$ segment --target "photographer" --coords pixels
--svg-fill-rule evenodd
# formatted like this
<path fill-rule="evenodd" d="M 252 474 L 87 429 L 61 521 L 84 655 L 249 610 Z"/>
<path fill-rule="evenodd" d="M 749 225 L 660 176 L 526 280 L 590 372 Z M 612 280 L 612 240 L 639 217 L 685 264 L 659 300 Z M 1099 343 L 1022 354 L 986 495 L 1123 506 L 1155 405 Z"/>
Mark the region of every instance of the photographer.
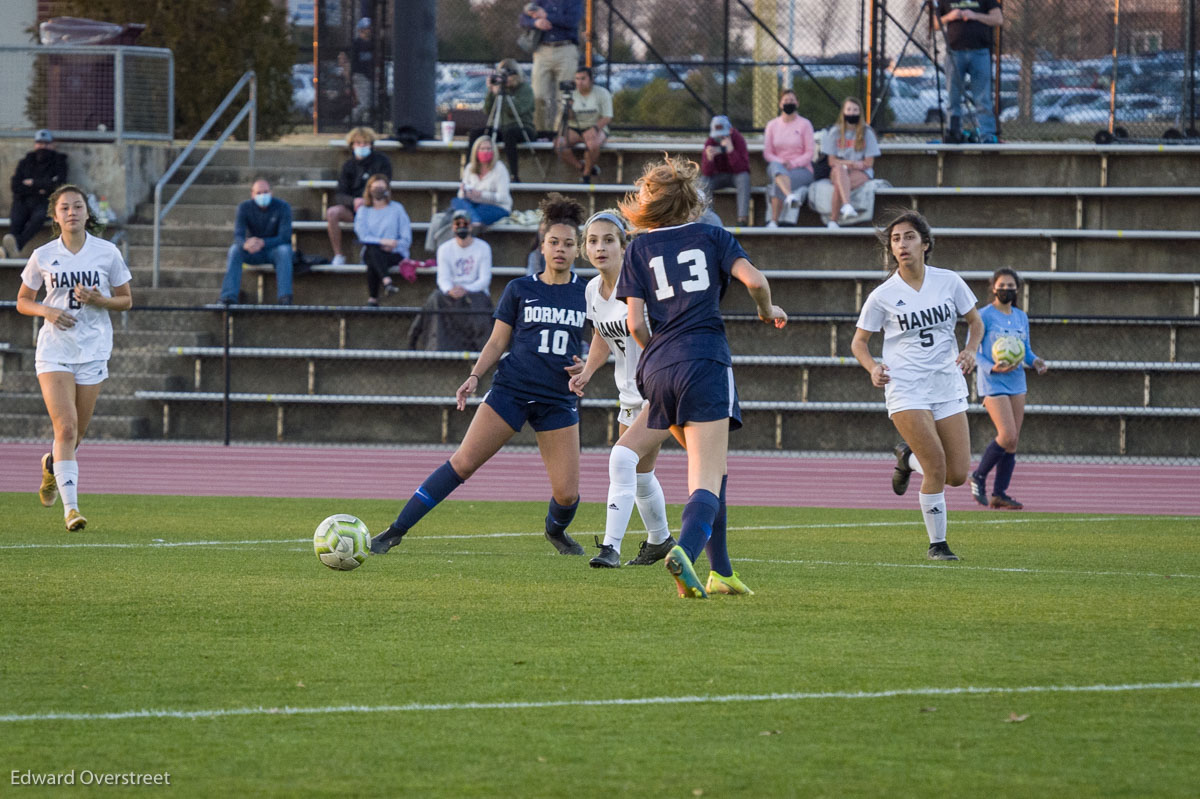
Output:
<path fill-rule="evenodd" d="M 599 173 L 598 160 L 600 150 L 608 136 L 608 123 L 612 120 L 613 112 L 612 95 L 606 88 L 594 85 L 592 70 L 588 67 L 580 67 L 575 74 L 573 91 L 569 82 L 559 85 L 564 93 L 564 106 L 555 143 L 555 150 L 561 160 L 579 172 L 582 183 L 590 183 Z M 581 142 L 587 147 L 582 164 L 575 156 L 572 147 Z"/>
<path fill-rule="evenodd" d="M 486 127 L 474 129 L 469 134 L 469 147 L 480 136 L 492 136 L 494 132 L 503 143 L 510 179 L 514 182 L 519 182 L 519 146 L 527 137 L 531 142 L 536 136 L 533 120 L 534 112 L 534 97 L 531 87 L 523 81 L 519 64 L 513 59 L 509 58 L 501 61 L 487 81 L 489 90 L 484 102 L 484 109 L 488 122 Z M 493 132 L 496 103 L 500 103 L 499 122 Z"/>
<path fill-rule="evenodd" d="M 743 136 L 732 127 L 730 119 L 723 115 L 716 115 L 711 121 L 709 138 L 704 143 L 700 164 L 702 176 L 701 182 L 710 198 L 716 189 L 733 186 L 736 190 L 737 226 L 749 225 L 749 205 L 751 181 L 748 149 Z"/>
<path fill-rule="evenodd" d="M 532 53 L 532 90 L 536 101 L 534 122 L 538 131 L 551 132 L 559 114 L 559 94 L 557 87 L 562 82 L 568 80 L 579 61 L 579 27 L 584 15 L 583 0 L 540 0 L 526 4 L 519 20 L 520 28 L 541 30 L 541 39 Z"/>

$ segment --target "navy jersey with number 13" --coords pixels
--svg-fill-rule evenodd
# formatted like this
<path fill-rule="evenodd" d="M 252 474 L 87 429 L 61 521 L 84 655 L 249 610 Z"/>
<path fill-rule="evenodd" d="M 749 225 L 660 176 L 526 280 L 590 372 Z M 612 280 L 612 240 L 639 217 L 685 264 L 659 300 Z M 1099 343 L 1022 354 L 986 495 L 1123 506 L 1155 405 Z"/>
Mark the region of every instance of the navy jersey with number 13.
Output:
<path fill-rule="evenodd" d="M 548 285 L 534 275 L 514 279 L 507 285 L 492 317 L 510 325 L 513 329 L 509 350 L 499 362 L 493 384 L 517 396 L 539 401 L 558 402 L 574 397 L 569 388 L 569 375 L 565 370 L 582 351 L 582 334 L 586 318 L 586 283 L 572 272 L 569 283 Z"/>
<path fill-rule="evenodd" d="M 690 222 L 681 226 L 655 229 L 636 238 L 627 249 L 616 290 L 617 298 L 639 297 L 644 300 L 652 337 L 639 362 L 638 375 L 648 375 L 672 364 L 692 360 L 710 360 L 731 366 L 732 360 L 718 304 L 730 282 L 732 265 L 739 258 L 750 259 L 737 241 L 725 228 Z"/>

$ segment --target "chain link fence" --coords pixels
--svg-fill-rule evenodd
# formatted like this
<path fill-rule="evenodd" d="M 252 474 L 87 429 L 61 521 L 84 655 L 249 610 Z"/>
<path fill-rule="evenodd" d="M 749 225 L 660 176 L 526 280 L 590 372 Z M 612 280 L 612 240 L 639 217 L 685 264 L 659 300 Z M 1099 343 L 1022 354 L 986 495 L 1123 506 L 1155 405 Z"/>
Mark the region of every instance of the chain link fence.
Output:
<path fill-rule="evenodd" d="M 123 139 L 169 140 L 173 138 L 174 77 L 172 52 L 157 48 L 113 46 L 54 46 L 46 47 L 0 47 L 0 96 L 20 99 L 0 112 L 0 135 L 29 138 L 36 129 L 49 128 L 56 136 L 77 140 L 119 141 Z"/>
<path fill-rule="evenodd" d="M 878 131 L 934 139 L 941 138 L 948 104 L 945 37 L 932 24 L 937 0 L 728 0 L 700 5 L 684 0 L 584 0 L 581 57 L 596 68 L 598 82 L 614 92 L 615 130 L 703 132 L 714 113 L 726 113 L 740 131 L 760 130 L 777 112 L 778 95 L 785 86 L 797 91 L 799 110 L 819 128 L 832 123 L 844 96 L 871 99 L 872 124 Z M 1196 134 L 1195 0 L 1101 0 L 1003 0 L 1003 24 L 996 36 L 992 95 L 1002 137 L 1009 140 L 1177 138 Z M 303 51 L 295 72 L 294 98 L 298 119 L 332 132 L 365 122 L 385 131 L 390 123 L 392 4 L 383 0 L 293 0 L 293 23 L 312 30 L 316 47 Z M 455 116 L 461 130 L 481 124 L 487 77 L 496 61 L 510 56 L 528 64 L 529 56 L 517 46 L 518 20 L 525 0 L 438 0 L 437 114 Z"/>

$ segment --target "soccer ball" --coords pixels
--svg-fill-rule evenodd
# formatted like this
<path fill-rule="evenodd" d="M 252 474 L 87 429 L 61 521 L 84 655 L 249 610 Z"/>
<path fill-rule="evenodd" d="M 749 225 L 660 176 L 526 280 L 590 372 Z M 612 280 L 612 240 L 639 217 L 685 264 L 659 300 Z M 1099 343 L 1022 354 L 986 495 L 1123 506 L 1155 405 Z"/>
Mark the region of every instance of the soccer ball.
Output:
<path fill-rule="evenodd" d="M 346 514 L 335 514 L 323 520 L 316 529 L 313 540 L 315 553 L 321 562 L 331 569 L 345 571 L 353 570 L 363 563 L 369 553 L 370 534 L 366 525 L 356 517 Z"/>
<path fill-rule="evenodd" d="M 1025 356 L 1025 349 L 1022 339 L 1016 336 L 1006 335 L 999 337 L 994 341 L 991 352 L 993 361 L 999 365 L 1015 365 L 1021 363 Z"/>

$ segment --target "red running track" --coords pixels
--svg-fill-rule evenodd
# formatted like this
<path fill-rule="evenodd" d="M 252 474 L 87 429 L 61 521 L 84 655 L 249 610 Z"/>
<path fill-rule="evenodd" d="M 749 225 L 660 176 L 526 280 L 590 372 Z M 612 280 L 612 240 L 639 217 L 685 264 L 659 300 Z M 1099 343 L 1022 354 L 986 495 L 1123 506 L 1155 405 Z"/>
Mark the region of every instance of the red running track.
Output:
<path fill-rule="evenodd" d="M 195 444 L 87 441 L 80 452 L 82 493 L 158 494 L 163 495 L 362 498 L 406 500 L 425 477 L 450 456 L 448 449 L 424 449 Z M 1032 511 L 1175 515 L 1200 515 L 1200 466 L 1032 462 L 1018 463 L 1010 493 Z M 918 474 L 908 497 L 896 497 L 890 489 L 892 458 L 792 457 L 765 455 L 731 455 L 728 502 L 738 505 L 896 509 L 914 509 Z M 550 486 L 536 451 L 501 452 L 452 495 L 453 499 L 494 500 L 547 500 Z M 49 443 L 0 443 L 0 492 L 35 492 L 40 482 L 39 462 Z M 607 451 L 589 451 L 581 457 L 581 496 L 585 502 L 603 502 L 607 493 Z M 686 502 L 686 459 L 681 452 L 661 454 L 657 470 L 669 503 Z M 951 510 L 981 510 L 965 486 L 947 490 Z"/>

